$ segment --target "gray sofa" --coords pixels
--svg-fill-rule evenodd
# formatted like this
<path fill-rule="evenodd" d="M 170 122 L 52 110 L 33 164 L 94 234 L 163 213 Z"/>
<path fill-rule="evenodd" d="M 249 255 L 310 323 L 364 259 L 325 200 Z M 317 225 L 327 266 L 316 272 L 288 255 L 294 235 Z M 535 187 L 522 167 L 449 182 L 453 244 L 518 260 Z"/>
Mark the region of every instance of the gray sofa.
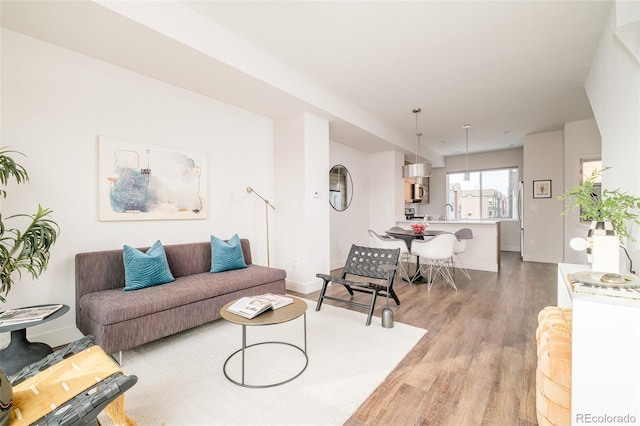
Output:
<path fill-rule="evenodd" d="M 244 258 L 247 268 L 211 274 L 211 245 L 208 241 L 164 246 L 168 263 L 176 281 L 132 291 L 124 291 L 124 275 L 123 250 L 97 251 L 77 254 L 75 258 L 76 292 L 76 324 L 79 330 L 86 335 L 94 335 L 96 344 L 100 345 L 106 353 L 116 353 L 218 319 L 221 306 L 240 297 L 269 293 L 284 294 L 286 271 L 279 269 L 252 264 L 250 245 L 248 239 L 241 239 Z"/>

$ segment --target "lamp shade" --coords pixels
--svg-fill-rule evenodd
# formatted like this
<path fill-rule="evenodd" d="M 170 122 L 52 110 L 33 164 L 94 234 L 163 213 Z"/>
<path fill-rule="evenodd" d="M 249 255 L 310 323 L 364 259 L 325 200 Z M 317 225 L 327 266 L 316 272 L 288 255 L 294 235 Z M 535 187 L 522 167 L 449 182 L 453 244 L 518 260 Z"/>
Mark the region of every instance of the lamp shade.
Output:
<path fill-rule="evenodd" d="M 412 164 L 404 165 L 402 169 L 402 174 L 403 178 L 424 177 L 430 177 L 432 174 L 432 165 L 429 163 L 418 163 Z"/>

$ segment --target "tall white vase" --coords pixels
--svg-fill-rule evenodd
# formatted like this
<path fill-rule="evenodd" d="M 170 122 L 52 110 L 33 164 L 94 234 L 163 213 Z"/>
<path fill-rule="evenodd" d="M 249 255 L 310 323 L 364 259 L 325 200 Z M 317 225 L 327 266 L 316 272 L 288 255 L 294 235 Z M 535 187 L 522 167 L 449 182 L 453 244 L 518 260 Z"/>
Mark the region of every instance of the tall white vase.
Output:
<path fill-rule="evenodd" d="M 605 221 L 592 221 L 587 236 L 587 259 L 590 264 L 593 271 L 609 273 L 619 273 L 620 268 L 619 263 L 619 256 L 620 246 L 619 239 L 611 222 Z"/>

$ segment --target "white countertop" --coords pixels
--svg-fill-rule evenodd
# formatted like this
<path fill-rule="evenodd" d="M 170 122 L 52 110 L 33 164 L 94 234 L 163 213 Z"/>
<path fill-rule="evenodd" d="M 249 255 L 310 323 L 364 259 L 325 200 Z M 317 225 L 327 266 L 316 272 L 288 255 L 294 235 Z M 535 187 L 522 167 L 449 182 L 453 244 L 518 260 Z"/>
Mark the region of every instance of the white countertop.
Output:
<path fill-rule="evenodd" d="M 435 220 L 426 220 L 427 224 L 453 224 L 451 225 L 460 224 L 469 224 L 488 225 L 492 225 L 501 222 L 501 220 L 490 220 L 451 220 L 447 221 Z M 423 223 L 426 219 L 418 219 L 408 220 L 398 220 L 397 223 Z"/>
<path fill-rule="evenodd" d="M 432 231 L 455 232 L 463 228 L 468 228 L 472 230 L 473 235 L 473 239 L 469 240 L 467 248 L 464 253 L 459 254 L 458 261 L 468 269 L 479 270 L 493 272 L 498 272 L 500 267 L 500 224 L 501 220 L 470 220 L 448 221 L 427 221 L 428 226 L 427 231 Z M 410 225 L 417 223 L 425 223 L 424 219 L 410 220 L 397 220 L 396 225 L 406 230 L 410 230 Z"/>

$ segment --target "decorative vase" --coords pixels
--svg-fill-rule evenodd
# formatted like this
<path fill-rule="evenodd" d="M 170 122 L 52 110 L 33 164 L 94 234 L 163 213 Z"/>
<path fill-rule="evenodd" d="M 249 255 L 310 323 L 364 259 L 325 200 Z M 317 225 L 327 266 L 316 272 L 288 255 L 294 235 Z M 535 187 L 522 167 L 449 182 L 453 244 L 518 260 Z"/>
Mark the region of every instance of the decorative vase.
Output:
<path fill-rule="evenodd" d="M 619 239 L 611 222 L 607 221 L 592 221 L 587 236 L 587 259 L 590 264 L 593 271 L 619 273 Z"/>

